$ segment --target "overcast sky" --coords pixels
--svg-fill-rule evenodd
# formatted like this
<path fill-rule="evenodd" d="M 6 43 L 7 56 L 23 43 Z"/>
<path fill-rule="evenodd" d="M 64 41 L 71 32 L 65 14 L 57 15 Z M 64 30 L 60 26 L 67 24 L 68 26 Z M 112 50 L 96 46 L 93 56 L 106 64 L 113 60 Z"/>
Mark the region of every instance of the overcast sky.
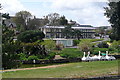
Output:
<path fill-rule="evenodd" d="M 59 13 L 62 17 L 62 15 L 67 16 L 65 17 L 69 20 L 73 19 L 72 20 L 76 21 L 80 24 L 93 25 L 91 26 L 97 27 L 102 26 L 106 26 L 110 25 L 108 21 L 107 22 L 107 18 L 104 16 L 104 12 L 105 12 L 103 7 L 106 7 L 107 5 L 107 0 L 0 0 L 0 4 L 1 3 L 3 7 L 2 12 L 7 13 L 9 13 L 11 15 L 15 15 L 15 13 L 21 11 L 21 10 L 25 10 L 29 11 L 32 15 L 34 15 L 39 18 L 41 18 L 46 15 L 50 13 L 55 13 L 53 12 Z"/>

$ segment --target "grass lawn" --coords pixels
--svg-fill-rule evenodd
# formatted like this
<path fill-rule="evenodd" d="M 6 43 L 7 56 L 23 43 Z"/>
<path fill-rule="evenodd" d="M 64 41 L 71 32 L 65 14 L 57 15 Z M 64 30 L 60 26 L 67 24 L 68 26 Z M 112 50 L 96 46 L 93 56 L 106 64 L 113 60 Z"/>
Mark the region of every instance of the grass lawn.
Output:
<path fill-rule="evenodd" d="M 26 70 L 17 71 L 5 72 L 2 74 L 3 78 L 81 78 L 96 77 L 111 75 L 117 75 L 118 69 L 118 60 L 114 60 L 116 61 L 102 61 L 86 62 L 82 62 L 70 63 L 66 63 L 67 65 L 57 67 L 53 68 L 36 69 Z"/>
<path fill-rule="evenodd" d="M 75 48 L 64 48 L 60 53 L 59 51 L 60 56 L 64 57 L 65 58 L 73 58 L 82 57 L 83 55 L 83 51 L 82 53 L 79 49 Z"/>

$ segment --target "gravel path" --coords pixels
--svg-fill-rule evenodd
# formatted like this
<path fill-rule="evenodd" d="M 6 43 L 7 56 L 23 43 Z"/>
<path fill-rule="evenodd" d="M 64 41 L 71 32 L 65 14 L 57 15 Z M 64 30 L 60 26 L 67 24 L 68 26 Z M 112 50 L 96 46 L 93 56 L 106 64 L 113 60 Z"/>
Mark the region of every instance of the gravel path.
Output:
<path fill-rule="evenodd" d="M 2 70 L 2 72 L 15 71 L 26 70 L 37 69 L 50 68 L 54 68 L 64 66 L 69 64 L 62 64 L 60 65 L 54 65 L 41 67 L 37 67 L 27 68 L 13 69 L 6 70 Z M 0 71 L 1 73 L 1 69 Z"/>

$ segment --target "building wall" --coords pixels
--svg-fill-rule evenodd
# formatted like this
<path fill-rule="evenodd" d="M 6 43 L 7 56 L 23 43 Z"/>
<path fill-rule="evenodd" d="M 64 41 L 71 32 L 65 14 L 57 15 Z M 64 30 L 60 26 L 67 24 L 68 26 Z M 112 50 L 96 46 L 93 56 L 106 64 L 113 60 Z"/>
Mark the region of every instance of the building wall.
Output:
<path fill-rule="evenodd" d="M 65 27 L 56 27 L 49 26 L 45 27 L 40 27 L 40 30 L 44 32 L 46 38 L 65 38 L 65 36 L 63 36 L 62 31 L 64 28 Z M 90 28 L 91 29 L 83 28 L 83 26 L 81 30 L 81 27 L 72 27 L 73 29 L 77 29 L 81 31 L 83 36 L 80 38 L 94 38 L 95 31 L 94 30 L 96 29 L 92 28 L 94 29 Z M 75 37 L 74 38 L 75 40 Z"/>

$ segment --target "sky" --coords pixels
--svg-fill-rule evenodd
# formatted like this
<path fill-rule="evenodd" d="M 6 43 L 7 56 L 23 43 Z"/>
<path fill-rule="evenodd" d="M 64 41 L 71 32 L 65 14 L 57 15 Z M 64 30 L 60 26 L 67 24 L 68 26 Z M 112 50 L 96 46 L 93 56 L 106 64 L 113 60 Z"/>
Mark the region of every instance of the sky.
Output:
<path fill-rule="evenodd" d="M 110 25 L 108 21 L 108 17 L 107 19 L 106 16 L 104 16 L 105 11 L 103 7 L 109 6 L 107 4 L 108 0 L 0 0 L 0 2 L 2 5 L 3 9 L 1 11 L 4 13 L 8 13 L 13 16 L 18 12 L 24 10 L 29 11 L 30 13 L 38 18 L 43 18 L 43 16 L 44 16 L 51 13 L 59 13 L 61 17 L 62 16 L 64 15 L 68 20 L 72 20 L 75 21 L 80 24 L 91 25 L 95 27 L 104 26 L 108 26 Z"/>

